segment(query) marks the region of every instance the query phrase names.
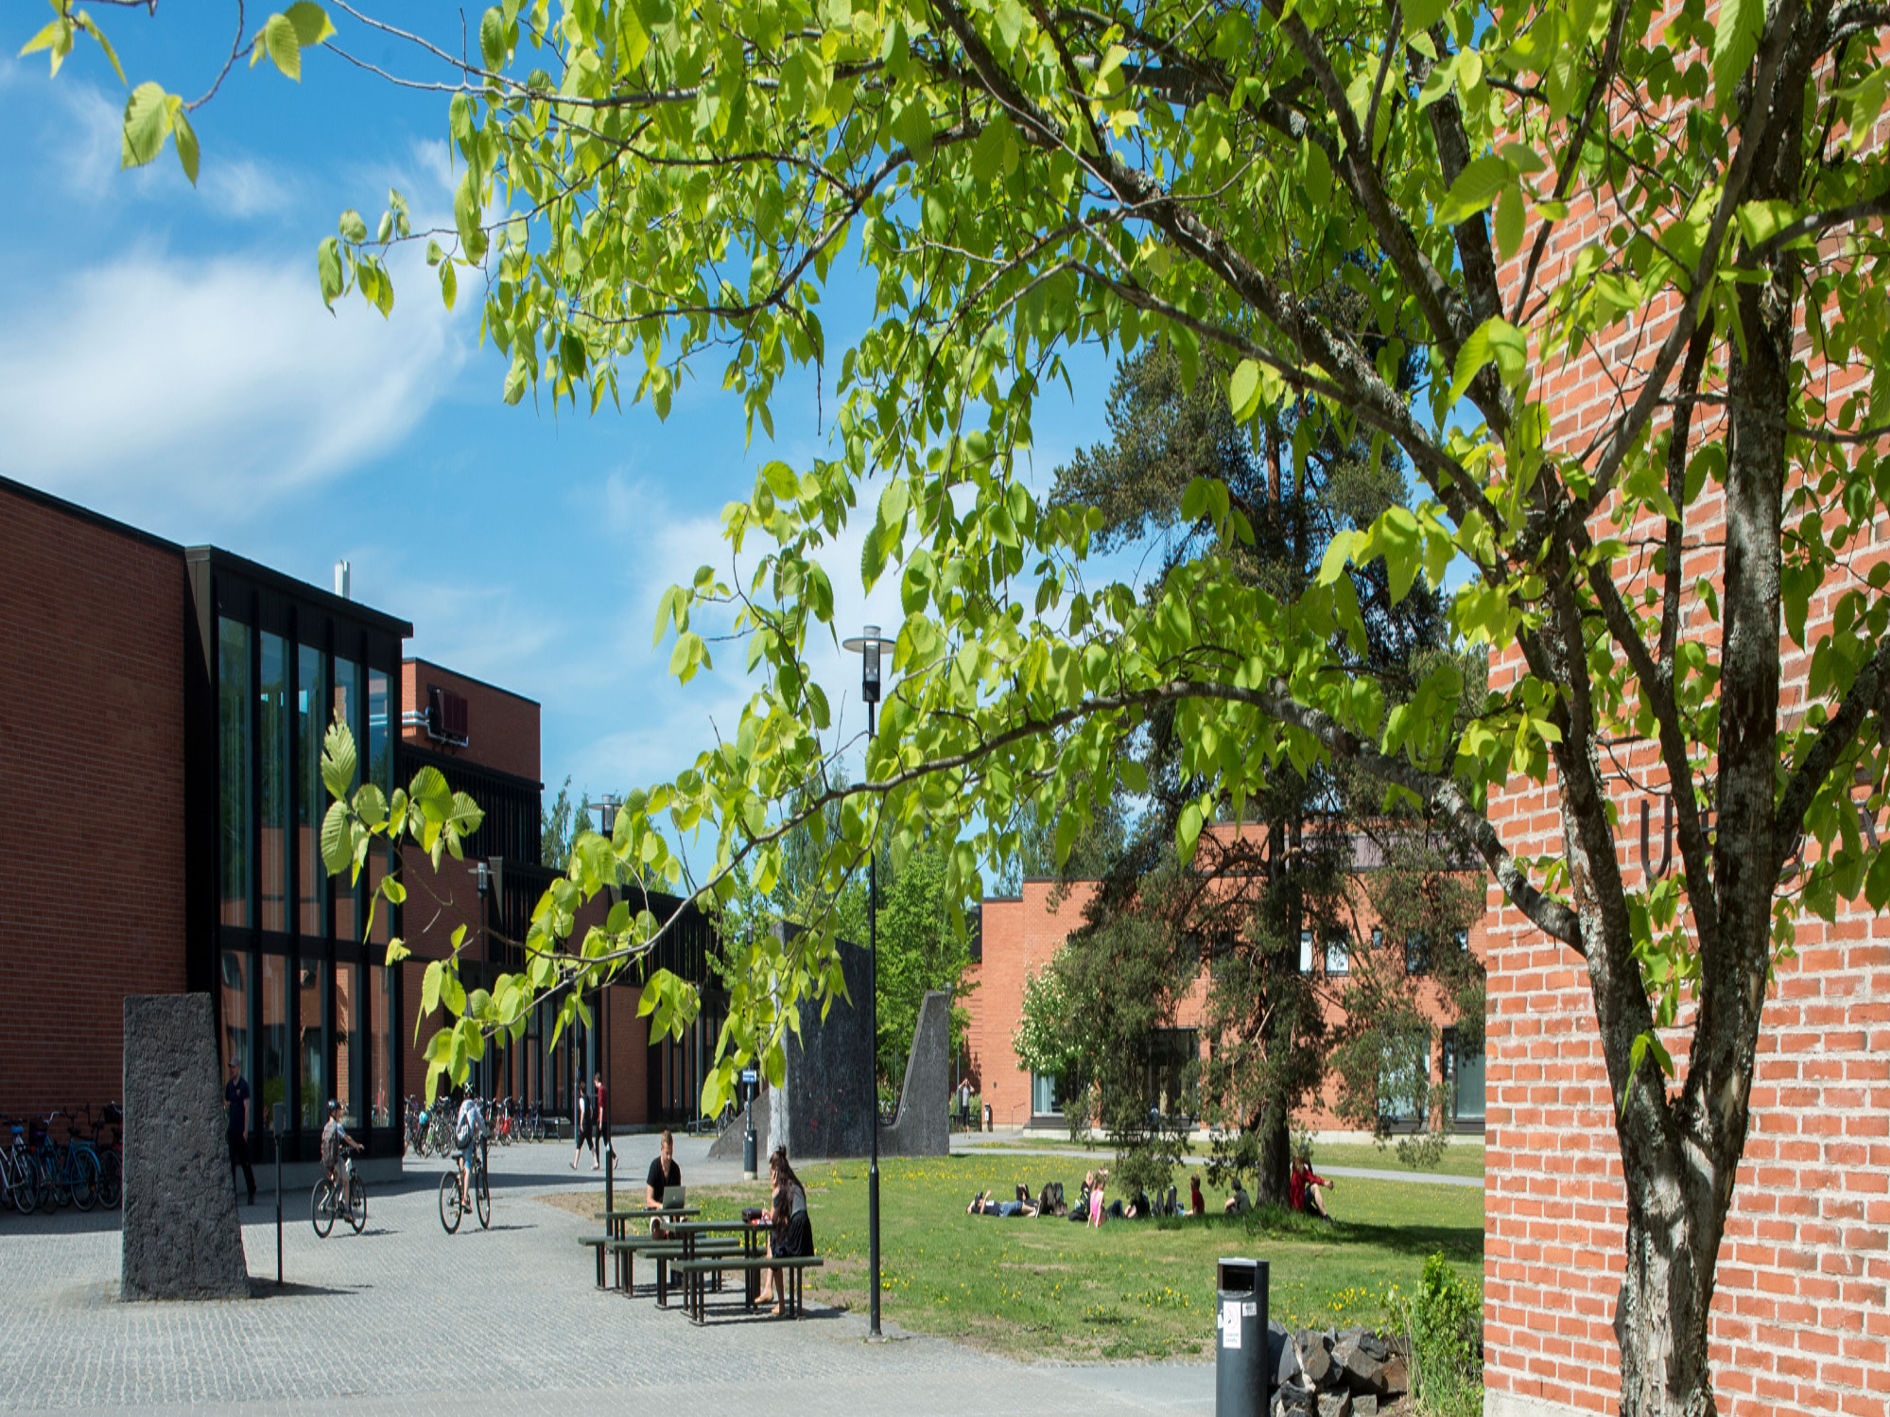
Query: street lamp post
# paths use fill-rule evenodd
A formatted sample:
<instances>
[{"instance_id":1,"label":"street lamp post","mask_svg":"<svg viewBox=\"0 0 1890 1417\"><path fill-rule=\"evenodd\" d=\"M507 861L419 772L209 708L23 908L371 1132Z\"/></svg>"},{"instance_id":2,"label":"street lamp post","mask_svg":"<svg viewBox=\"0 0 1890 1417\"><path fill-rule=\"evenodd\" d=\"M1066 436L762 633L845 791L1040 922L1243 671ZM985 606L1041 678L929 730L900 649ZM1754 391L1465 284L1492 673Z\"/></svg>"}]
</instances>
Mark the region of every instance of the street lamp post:
<instances>
[{"instance_id":1,"label":"street lamp post","mask_svg":"<svg viewBox=\"0 0 1890 1417\"><path fill-rule=\"evenodd\" d=\"M614 1148L608 1120L610 1102L614 1089L614 1077L610 1064L609 996L609 980L607 975L599 991L598 1023L602 1031L602 1039L598 1051L603 1075L606 1079L603 1100L596 1119L604 1163L605 1207L607 1214L614 1209ZM600 814L600 831L606 838L613 836L615 819L622 804L621 798L606 794L596 806Z\"/></svg>"},{"instance_id":2,"label":"street lamp post","mask_svg":"<svg viewBox=\"0 0 1890 1417\"><path fill-rule=\"evenodd\" d=\"M871 1110L871 1154L869 1170L869 1223L870 1313L869 1338L881 1338L881 1275L879 1181L879 1102L877 1088L877 931L876 843L869 839L869 1090ZM866 625L862 636L844 641L845 649L862 654L862 695L867 707L869 744L874 735L874 708L880 697L882 652L894 649L894 642L881 638L879 625Z\"/></svg>"}]
</instances>

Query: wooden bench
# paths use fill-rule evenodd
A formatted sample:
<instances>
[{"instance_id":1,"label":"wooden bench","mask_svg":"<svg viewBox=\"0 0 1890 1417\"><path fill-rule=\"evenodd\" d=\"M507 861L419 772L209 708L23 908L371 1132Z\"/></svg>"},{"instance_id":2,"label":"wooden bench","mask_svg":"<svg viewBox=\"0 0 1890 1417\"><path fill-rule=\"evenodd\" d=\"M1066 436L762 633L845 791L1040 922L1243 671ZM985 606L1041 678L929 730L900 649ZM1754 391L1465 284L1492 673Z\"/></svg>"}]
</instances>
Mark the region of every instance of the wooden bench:
<instances>
[{"instance_id":1,"label":"wooden bench","mask_svg":"<svg viewBox=\"0 0 1890 1417\"><path fill-rule=\"evenodd\" d=\"M685 1308L694 1323L706 1323L706 1276L736 1269L757 1276L761 1270L782 1269L786 1293L779 1296L789 1316L797 1318L801 1315L804 1273L807 1269L822 1266L825 1260L819 1256L773 1257L762 1255L705 1256L699 1254L696 1259L671 1261L670 1269L683 1278Z\"/></svg>"},{"instance_id":2,"label":"wooden bench","mask_svg":"<svg viewBox=\"0 0 1890 1417\"><path fill-rule=\"evenodd\" d=\"M603 1248L618 1257L618 1288L628 1293L635 1293L634 1268L635 1258L639 1253L656 1262L655 1293L659 1306L667 1306L669 1271L685 1252L683 1242L678 1239L665 1237L631 1236L607 1240ZM740 1256L742 1249L740 1241L698 1240L693 1251L698 1256Z\"/></svg>"}]
</instances>

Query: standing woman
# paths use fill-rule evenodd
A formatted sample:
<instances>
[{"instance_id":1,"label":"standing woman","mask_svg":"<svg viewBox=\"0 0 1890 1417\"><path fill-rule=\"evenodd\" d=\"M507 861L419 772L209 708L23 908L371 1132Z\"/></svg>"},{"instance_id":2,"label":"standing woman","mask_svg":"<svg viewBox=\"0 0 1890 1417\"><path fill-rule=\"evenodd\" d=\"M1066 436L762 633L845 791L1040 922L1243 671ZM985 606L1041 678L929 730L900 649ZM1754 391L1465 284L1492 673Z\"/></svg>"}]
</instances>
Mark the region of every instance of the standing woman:
<instances>
[{"instance_id":1,"label":"standing woman","mask_svg":"<svg viewBox=\"0 0 1890 1417\"><path fill-rule=\"evenodd\" d=\"M575 1170L591 1135L592 1117L586 1089L580 1085L573 1092L575 1149L571 1167Z\"/></svg>"},{"instance_id":2,"label":"standing woman","mask_svg":"<svg viewBox=\"0 0 1890 1417\"><path fill-rule=\"evenodd\" d=\"M773 1192L771 1215L773 1231L770 1241L770 1254L777 1259L811 1256L814 1250L805 1190L789 1163L785 1147L776 1147L769 1159ZM785 1313L785 1294L783 1269L773 1268L767 1272L767 1285L757 1298L758 1303L773 1301L771 1313L778 1317Z\"/></svg>"}]
</instances>

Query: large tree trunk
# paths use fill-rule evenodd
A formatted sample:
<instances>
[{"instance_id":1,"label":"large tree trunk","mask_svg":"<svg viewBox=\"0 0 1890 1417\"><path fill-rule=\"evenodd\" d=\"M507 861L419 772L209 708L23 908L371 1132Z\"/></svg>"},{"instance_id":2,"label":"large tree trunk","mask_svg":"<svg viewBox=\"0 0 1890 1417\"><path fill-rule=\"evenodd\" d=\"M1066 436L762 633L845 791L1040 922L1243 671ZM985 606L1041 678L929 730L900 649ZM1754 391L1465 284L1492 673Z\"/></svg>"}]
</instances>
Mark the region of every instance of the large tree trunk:
<instances>
[{"instance_id":1,"label":"large tree trunk","mask_svg":"<svg viewBox=\"0 0 1890 1417\"><path fill-rule=\"evenodd\" d=\"M1626 1268L1620 1288L1614 1329L1621 1354L1621 1411L1625 1417L1713 1417L1716 1412L1708 1363L1708 1340L1716 1254L1724 1216L1699 1216L1685 1203L1679 1178L1667 1176L1656 1181L1652 1194L1638 1196L1630 1186Z\"/></svg>"}]
</instances>

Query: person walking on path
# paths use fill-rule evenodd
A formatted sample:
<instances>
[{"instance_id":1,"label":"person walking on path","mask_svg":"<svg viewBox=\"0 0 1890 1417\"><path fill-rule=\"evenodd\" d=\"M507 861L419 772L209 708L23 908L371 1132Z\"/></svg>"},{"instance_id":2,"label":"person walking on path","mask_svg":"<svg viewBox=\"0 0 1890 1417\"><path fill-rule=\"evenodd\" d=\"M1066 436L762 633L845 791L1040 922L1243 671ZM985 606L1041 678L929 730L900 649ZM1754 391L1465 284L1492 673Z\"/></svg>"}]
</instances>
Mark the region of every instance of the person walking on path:
<instances>
[{"instance_id":1,"label":"person walking on path","mask_svg":"<svg viewBox=\"0 0 1890 1417\"><path fill-rule=\"evenodd\" d=\"M600 1170L601 1163L600 1140L602 1148L608 1148L610 1144L607 1128L606 1092L601 1072L594 1074L594 1095L595 1129L592 1142L593 1170Z\"/></svg>"},{"instance_id":2,"label":"person walking on path","mask_svg":"<svg viewBox=\"0 0 1890 1417\"><path fill-rule=\"evenodd\" d=\"M591 1110L586 1089L580 1086L573 1093L575 1150L570 1169L576 1170L586 1145L592 1142L594 1120Z\"/></svg>"},{"instance_id":3,"label":"person walking on path","mask_svg":"<svg viewBox=\"0 0 1890 1417\"><path fill-rule=\"evenodd\" d=\"M255 1204L257 1191L248 1142L248 1114L252 1094L249 1084L242 1076L239 1060L233 1057L229 1060L225 1094L227 1109L227 1139L232 1182L234 1186L236 1168L240 1165L247 1184L247 1204Z\"/></svg>"}]
</instances>

